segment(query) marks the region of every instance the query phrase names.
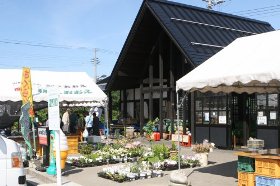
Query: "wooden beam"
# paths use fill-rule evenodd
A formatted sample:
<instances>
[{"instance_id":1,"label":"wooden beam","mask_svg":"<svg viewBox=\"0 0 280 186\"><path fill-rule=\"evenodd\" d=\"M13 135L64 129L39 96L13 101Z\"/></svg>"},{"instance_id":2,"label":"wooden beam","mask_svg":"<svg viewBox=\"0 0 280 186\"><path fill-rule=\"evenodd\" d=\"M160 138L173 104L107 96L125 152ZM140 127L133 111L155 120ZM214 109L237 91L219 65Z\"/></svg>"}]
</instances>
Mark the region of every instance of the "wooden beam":
<instances>
[{"instance_id":1,"label":"wooden beam","mask_svg":"<svg viewBox=\"0 0 280 186\"><path fill-rule=\"evenodd\" d=\"M153 81L154 83L153 74L153 63L151 55L149 58L149 76L148 80L149 86L149 120L152 120L153 118L153 90L152 92L153 88ZM146 80L143 80L143 84L144 82Z\"/></svg>"},{"instance_id":2,"label":"wooden beam","mask_svg":"<svg viewBox=\"0 0 280 186\"><path fill-rule=\"evenodd\" d=\"M171 133L174 133L174 125L175 111L175 95L176 97L175 86L174 69L173 56L173 52L174 52L173 48L173 44L171 40L170 41L169 49L170 51L170 55L169 59L170 67L169 73L170 79L170 83L169 81L170 87L169 91L170 93L171 110Z\"/></svg>"},{"instance_id":3,"label":"wooden beam","mask_svg":"<svg viewBox=\"0 0 280 186\"><path fill-rule=\"evenodd\" d=\"M160 89L160 93L159 108L159 116L160 132L160 137L162 140L163 136L163 89L162 91L163 87L163 55L162 57L163 53L163 35L161 32L161 36L159 42L159 74L160 86L159 84Z\"/></svg>"},{"instance_id":4,"label":"wooden beam","mask_svg":"<svg viewBox=\"0 0 280 186\"><path fill-rule=\"evenodd\" d=\"M143 84L140 84L140 133L143 134L144 118L144 99L143 88Z\"/></svg>"},{"instance_id":5,"label":"wooden beam","mask_svg":"<svg viewBox=\"0 0 280 186\"><path fill-rule=\"evenodd\" d=\"M108 115L109 119L108 117L109 123L112 123L112 97L111 90L108 94L108 100L109 98L108 103Z\"/></svg>"}]
</instances>

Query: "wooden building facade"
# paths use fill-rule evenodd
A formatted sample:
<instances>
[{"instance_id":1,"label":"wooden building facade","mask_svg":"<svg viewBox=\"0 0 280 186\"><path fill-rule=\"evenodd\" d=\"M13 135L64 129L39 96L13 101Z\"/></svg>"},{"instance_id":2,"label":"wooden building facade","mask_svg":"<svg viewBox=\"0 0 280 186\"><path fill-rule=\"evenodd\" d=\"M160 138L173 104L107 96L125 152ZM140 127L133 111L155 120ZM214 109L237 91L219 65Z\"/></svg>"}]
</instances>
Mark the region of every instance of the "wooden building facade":
<instances>
[{"instance_id":1,"label":"wooden building facade","mask_svg":"<svg viewBox=\"0 0 280 186\"><path fill-rule=\"evenodd\" d=\"M163 121L166 117L172 121L176 120L176 81L219 51L237 38L254 34L266 32L273 30L270 24L263 22L205 9L163 0L144 0L142 4L113 70L109 81L106 88L109 95L109 118L112 118L111 99L110 92L117 90L121 92L121 102L120 109L124 118L130 116L136 119L140 124L141 129L148 120L159 117L160 121L160 131L162 137L163 127ZM223 147L229 147L231 143L231 128L232 122L221 125L207 124L199 121L199 113L202 118L205 107L207 96L210 96L209 100L218 100L219 104L214 112L226 114L234 113L228 111L229 106L235 98L233 94L227 95L219 95L194 93L189 95L182 104L182 110L181 117L184 122L184 130L187 125L191 130L194 142L198 142L205 138L211 139L214 136L212 141ZM224 100L225 105L220 103L220 100ZM219 140L224 142L219 144Z\"/></svg>"}]
</instances>

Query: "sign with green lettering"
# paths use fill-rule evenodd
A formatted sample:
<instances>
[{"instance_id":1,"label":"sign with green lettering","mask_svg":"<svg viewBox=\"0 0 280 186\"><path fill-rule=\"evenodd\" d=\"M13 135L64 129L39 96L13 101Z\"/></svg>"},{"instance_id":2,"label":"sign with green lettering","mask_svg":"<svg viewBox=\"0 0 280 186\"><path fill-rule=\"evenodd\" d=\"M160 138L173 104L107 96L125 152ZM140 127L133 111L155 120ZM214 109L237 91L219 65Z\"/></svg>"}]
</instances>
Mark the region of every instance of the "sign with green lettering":
<instances>
[{"instance_id":1,"label":"sign with green lettering","mask_svg":"<svg viewBox=\"0 0 280 186\"><path fill-rule=\"evenodd\" d=\"M60 130L60 124L59 107L59 91L58 93L57 89L51 88L48 91L48 113L49 129L52 130Z\"/></svg>"}]
</instances>

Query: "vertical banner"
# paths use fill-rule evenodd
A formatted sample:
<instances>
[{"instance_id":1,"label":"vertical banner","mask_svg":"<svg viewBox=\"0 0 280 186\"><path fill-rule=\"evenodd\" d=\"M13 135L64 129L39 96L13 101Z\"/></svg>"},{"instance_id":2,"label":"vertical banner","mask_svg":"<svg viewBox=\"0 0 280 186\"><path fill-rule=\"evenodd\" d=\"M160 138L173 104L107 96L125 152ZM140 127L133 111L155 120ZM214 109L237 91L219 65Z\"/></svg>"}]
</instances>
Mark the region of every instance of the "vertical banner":
<instances>
[{"instance_id":1,"label":"vertical banner","mask_svg":"<svg viewBox=\"0 0 280 186\"><path fill-rule=\"evenodd\" d=\"M34 149L36 149L35 134L34 130L33 117L34 117L33 104L32 90L31 77L30 69L26 67L24 67L22 73L21 85L20 90L22 101L22 113L20 121L21 126L21 130L26 143L28 145L29 149L29 155L32 156L32 148L31 146L29 134L30 134L30 128L29 130L30 122L29 117L31 118L31 122L33 135ZM27 112L23 109L26 109L26 105L28 105L28 112Z\"/></svg>"},{"instance_id":2,"label":"vertical banner","mask_svg":"<svg viewBox=\"0 0 280 186\"><path fill-rule=\"evenodd\" d=\"M21 128L21 132L26 144L27 144L29 153L29 156L32 157L33 153L32 148L29 137L30 129L30 121L28 112L30 107L30 105L27 101L27 103L22 105L21 110L22 113L20 117L19 121Z\"/></svg>"},{"instance_id":3,"label":"vertical banner","mask_svg":"<svg viewBox=\"0 0 280 186\"><path fill-rule=\"evenodd\" d=\"M20 91L22 99L22 103L23 105L29 102L30 106L29 113L30 117L34 117L33 103L32 88L31 79L31 75L30 68L24 67L23 66L22 77Z\"/></svg>"}]
</instances>

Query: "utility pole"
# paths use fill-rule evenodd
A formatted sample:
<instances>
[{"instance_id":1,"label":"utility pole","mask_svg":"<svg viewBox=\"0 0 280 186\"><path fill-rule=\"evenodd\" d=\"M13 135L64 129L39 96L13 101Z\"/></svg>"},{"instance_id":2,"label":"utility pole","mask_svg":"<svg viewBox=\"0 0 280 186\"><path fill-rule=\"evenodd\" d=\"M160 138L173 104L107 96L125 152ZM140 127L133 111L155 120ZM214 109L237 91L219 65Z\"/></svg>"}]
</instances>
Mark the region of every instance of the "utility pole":
<instances>
[{"instance_id":1,"label":"utility pole","mask_svg":"<svg viewBox=\"0 0 280 186\"><path fill-rule=\"evenodd\" d=\"M96 54L97 52L97 48L94 48L94 58L92 59L93 65L93 71L94 73L93 80L95 84L97 81L97 64L99 64L99 59L98 59Z\"/></svg>"},{"instance_id":2,"label":"utility pole","mask_svg":"<svg viewBox=\"0 0 280 186\"><path fill-rule=\"evenodd\" d=\"M212 8L216 5L221 4L225 2L225 0L201 0L208 3L207 6L208 9L211 10L212 10Z\"/></svg>"}]
</instances>

